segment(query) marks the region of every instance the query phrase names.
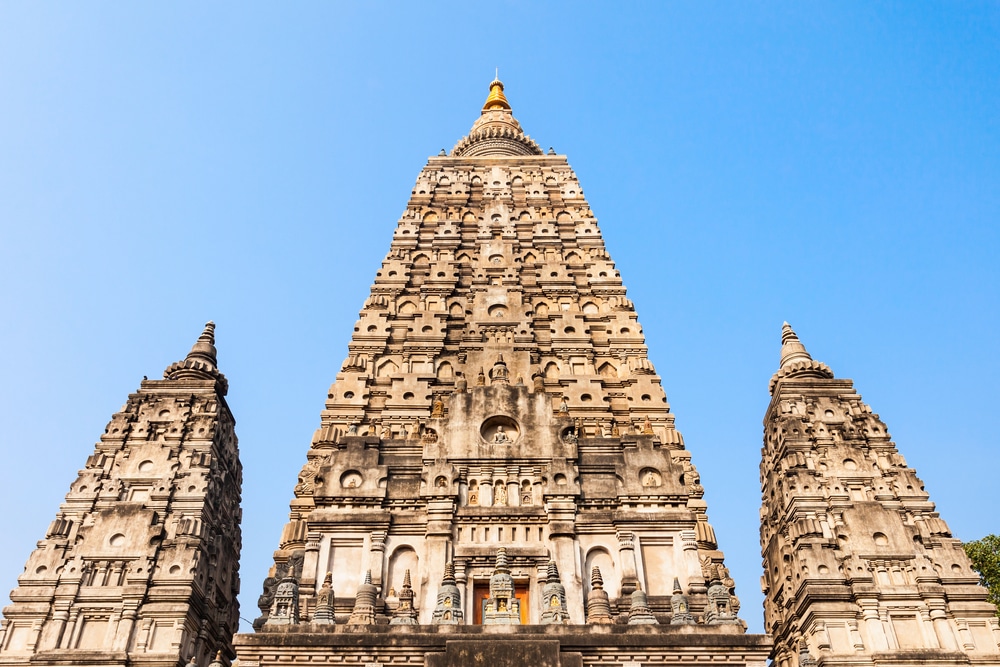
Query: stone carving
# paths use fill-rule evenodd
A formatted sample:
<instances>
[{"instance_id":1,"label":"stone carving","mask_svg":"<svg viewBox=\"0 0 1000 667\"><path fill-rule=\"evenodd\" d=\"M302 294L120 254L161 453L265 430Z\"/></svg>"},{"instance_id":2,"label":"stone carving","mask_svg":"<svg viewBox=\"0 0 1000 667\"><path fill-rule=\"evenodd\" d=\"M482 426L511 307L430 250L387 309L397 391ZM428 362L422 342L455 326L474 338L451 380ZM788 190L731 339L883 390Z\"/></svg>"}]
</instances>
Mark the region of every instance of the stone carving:
<instances>
[{"instance_id":1,"label":"stone carving","mask_svg":"<svg viewBox=\"0 0 1000 667\"><path fill-rule=\"evenodd\" d=\"M611 611L609 599L607 592L603 588L603 579L599 568L595 565L592 569L591 580L591 590L587 597L587 603L586 610L587 622L591 624L613 624L614 620L611 615Z\"/></svg>"},{"instance_id":2,"label":"stone carving","mask_svg":"<svg viewBox=\"0 0 1000 667\"><path fill-rule=\"evenodd\" d=\"M712 580L708 589L708 602L704 615L706 624L715 625L739 622L731 606L731 595L729 591L722 583L716 567L716 573Z\"/></svg>"},{"instance_id":3,"label":"stone carving","mask_svg":"<svg viewBox=\"0 0 1000 667\"><path fill-rule=\"evenodd\" d=\"M478 375L477 374L476 386L485 386L486 382L485 373L483 368L480 368Z\"/></svg>"},{"instance_id":4,"label":"stone carving","mask_svg":"<svg viewBox=\"0 0 1000 667\"><path fill-rule=\"evenodd\" d=\"M282 625L295 625L299 623L299 588L298 581L294 575L294 571L290 568L288 573L277 586L268 618L264 625L264 627Z\"/></svg>"},{"instance_id":5,"label":"stone carving","mask_svg":"<svg viewBox=\"0 0 1000 667\"><path fill-rule=\"evenodd\" d=\"M316 596L316 606L312 621L313 623L323 625L331 625L335 623L334 602L335 598L332 586L332 573L327 571L322 585Z\"/></svg>"},{"instance_id":6,"label":"stone carving","mask_svg":"<svg viewBox=\"0 0 1000 667\"><path fill-rule=\"evenodd\" d=\"M547 567L546 582L542 590L542 610L540 620L542 624L569 624L569 615L566 604L566 591L560 580L557 565L554 560L549 560Z\"/></svg>"},{"instance_id":7,"label":"stone carving","mask_svg":"<svg viewBox=\"0 0 1000 667\"><path fill-rule=\"evenodd\" d=\"M455 581L454 568L454 563L450 561L446 564L441 586L438 591L436 605L432 615L432 623L443 625L460 625L464 623L464 613L462 607L461 595Z\"/></svg>"},{"instance_id":8,"label":"stone carving","mask_svg":"<svg viewBox=\"0 0 1000 667\"><path fill-rule=\"evenodd\" d=\"M506 444L510 443L510 439L505 432L502 424L498 425L493 437L493 442L496 444Z\"/></svg>"},{"instance_id":9,"label":"stone carving","mask_svg":"<svg viewBox=\"0 0 1000 667\"><path fill-rule=\"evenodd\" d=\"M506 506L508 501L508 496L505 484L502 482L496 485L494 495L494 506Z\"/></svg>"},{"instance_id":10,"label":"stone carving","mask_svg":"<svg viewBox=\"0 0 1000 667\"><path fill-rule=\"evenodd\" d=\"M519 603L515 596L514 582L507 563L506 549L502 547L497 551L494 572L490 580L490 593L483 614L483 625L520 625L520 612Z\"/></svg>"},{"instance_id":11,"label":"stone carving","mask_svg":"<svg viewBox=\"0 0 1000 667\"><path fill-rule=\"evenodd\" d=\"M404 578L402 588L399 594L399 602L390 621L390 625L416 625L417 612L414 607L414 592L412 589L409 568L404 572Z\"/></svg>"},{"instance_id":12,"label":"stone carving","mask_svg":"<svg viewBox=\"0 0 1000 667\"><path fill-rule=\"evenodd\" d=\"M444 418L444 404L440 397L436 397L432 407L431 418Z\"/></svg>"},{"instance_id":13,"label":"stone carving","mask_svg":"<svg viewBox=\"0 0 1000 667\"><path fill-rule=\"evenodd\" d=\"M375 606L377 595L377 589L372 583L371 570L367 570L363 583L358 588L356 594L354 607L346 625L354 626L373 625L376 620L376 611Z\"/></svg>"}]
</instances>

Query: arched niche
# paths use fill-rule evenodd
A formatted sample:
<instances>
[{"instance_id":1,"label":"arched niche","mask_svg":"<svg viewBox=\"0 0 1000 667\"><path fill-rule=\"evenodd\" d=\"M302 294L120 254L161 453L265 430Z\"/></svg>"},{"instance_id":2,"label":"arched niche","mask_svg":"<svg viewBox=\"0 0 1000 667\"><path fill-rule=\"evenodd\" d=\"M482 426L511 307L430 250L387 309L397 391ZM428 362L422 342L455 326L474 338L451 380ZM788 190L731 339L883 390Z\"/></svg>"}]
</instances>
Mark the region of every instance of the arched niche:
<instances>
[{"instance_id":1,"label":"arched niche","mask_svg":"<svg viewBox=\"0 0 1000 667\"><path fill-rule=\"evenodd\" d=\"M402 588L405 572L409 569L411 576L411 585L415 593L419 590L419 558L415 550L410 545L400 545L393 552L389 559L383 589L383 596L388 595L389 590L393 588L397 596Z\"/></svg>"},{"instance_id":2,"label":"arched niche","mask_svg":"<svg viewBox=\"0 0 1000 667\"><path fill-rule=\"evenodd\" d=\"M614 561L606 547L594 547L587 552L585 560L585 574L584 579L587 594L591 589L591 573L594 566L599 568L602 576L604 589L612 599L620 595L620 577Z\"/></svg>"}]
</instances>

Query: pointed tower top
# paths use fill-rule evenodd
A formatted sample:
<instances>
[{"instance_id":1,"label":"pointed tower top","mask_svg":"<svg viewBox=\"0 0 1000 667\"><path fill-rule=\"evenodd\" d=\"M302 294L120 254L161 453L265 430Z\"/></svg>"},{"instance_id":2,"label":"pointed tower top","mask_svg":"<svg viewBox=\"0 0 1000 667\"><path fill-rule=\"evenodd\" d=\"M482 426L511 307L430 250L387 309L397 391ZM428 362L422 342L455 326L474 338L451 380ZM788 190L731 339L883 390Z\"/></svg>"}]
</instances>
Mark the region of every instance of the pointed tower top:
<instances>
[{"instance_id":1,"label":"pointed tower top","mask_svg":"<svg viewBox=\"0 0 1000 667\"><path fill-rule=\"evenodd\" d=\"M506 549L501 546L498 550L496 555L495 572L508 572L509 570L507 559Z\"/></svg>"},{"instance_id":2,"label":"pointed tower top","mask_svg":"<svg viewBox=\"0 0 1000 667\"><path fill-rule=\"evenodd\" d=\"M365 577L363 583L363 585L372 585L372 578L371 571L369 568L366 572Z\"/></svg>"},{"instance_id":3,"label":"pointed tower top","mask_svg":"<svg viewBox=\"0 0 1000 667\"><path fill-rule=\"evenodd\" d=\"M490 92L482 108L480 117L475 121L469 134L458 142L449 155L453 157L508 156L542 155L542 151L538 144L524 133L519 123L512 114L511 106L504 93L504 86L497 76L490 84Z\"/></svg>"},{"instance_id":4,"label":"pointed tower top","mask_svg":"<svg viewBox=\"0 0 1000 667\"><path fill-rule=\"evenodd\" d=\"M591 584L593 589L603 589L603 579L599 567L593 565L592 569L591 580Z\"/></svg>"},{"instance_id":5,"label":"pointed tower top","mask_svg":"<svg viewBox=\"0 0 1000 667\"><path fill-rule=\"evenodd\" d=\"M217 350L215 346L215 325L213 321L206 322L203 331L187 356L187 359L201 359L216 366L217 363Z\"/></svg>"},{"instance_id":6,"label":"pointed tower top","mask_svg":"<svg viewBox=\"0 0 1000 667\"><path fill-rule=\"evenodd\" d=\"M547 574L546 578L548 582L553 583L559 582L559 574L557 565L554 560L549 560L547 566Z\"/></svg>"},{"instance_id":7,"label":"pointed tower top","mask_svg":"<svg viewBox=\"0 0 1000 667\"><path fill-rule=\"evenodd\" d=\"M787 321L782 325L782 344L778 371L773 375L769 384L769 391L773 395L779 380L783 378L818 378L831 379L835 376L832 371L825 363L814 361Z\"/></svg>"},{"instance_id":8,"label":"pointed tower top","mask_svg":"<svg viewBox=\"0 0 1000 667\"><path fill-rule=\"evenodd\" d=\"M453 561L448 561L445 565L442 581L442 585L455 585L456 581L455 580L454 565Z\"/></svg>"},{"instance_id":9,"label":"pointed tower top","mask_svg":"<svg viewBox=\"0 0 1000 667\"><path fill-rule=\"evenodd\" d=\"M498 78L498 69L497 75L490 85L490 91L486 101L483 107L483 112L498 109L502 109L510 111L511 107L503 92L504 88L503 84Z\"/></svg>"},{"instance_id":10,"label":"pointed tower top","mask_svg":"<svg viewBox=\"0 0 1000 667\"><path fill-rule=\"evenodd\" d=\"M215 345L215 322L209 321L184 360L176 362L167 367L164 372L164 379L169 380L194 379L199 380L216 380L220 395L225 396L228 390L228 383L225 377L217 368L217 349Z\"/></svg>"},{"instance_id":11,"label":"pointed tower top","mask_svg":"<svg viewBox=\"0 0 1000 667\"><path fill-rule=\"evenodd\" d=\"M808 353L789 323L785 321L782 327L782 343L779 367L783 369L788 367L797 362L804 361L811 361L812 357Z\"/></svg>"},{"instance_id":12,"label":"pointed tower top","mask_svg":"<svg viewBox=\"0 0 1000 667\"><path fill-rule=\"evenodd\" d=\"M679 580L676 576L673 581L673 594L682 593L682 589L680 585Z\"/></svg>"},{"instance_id":13,"label":"pointed tower top","mask_svg":"<svg viewBox=\"0 0 1000 667\"><path fill-rule=\"evenodd\" d=\"M412 588L410 570L406 568L404 575L404 579L402 585L404 589Z\"/></svg>"}]
</instances>

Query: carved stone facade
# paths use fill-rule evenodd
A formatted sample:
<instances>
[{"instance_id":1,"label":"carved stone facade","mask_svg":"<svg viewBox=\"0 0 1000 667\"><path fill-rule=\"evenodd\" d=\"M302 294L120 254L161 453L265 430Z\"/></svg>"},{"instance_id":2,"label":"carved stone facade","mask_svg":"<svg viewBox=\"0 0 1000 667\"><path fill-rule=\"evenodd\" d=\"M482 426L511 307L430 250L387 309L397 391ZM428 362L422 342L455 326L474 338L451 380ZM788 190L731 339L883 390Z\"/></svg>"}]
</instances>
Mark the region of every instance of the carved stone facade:
<instances>
[{"instance_id":1,"label":"carved stone facade","mask_svg":"<svg viewBox=\"0 0 1000 667\"><path fill-rule=\"evenodd\" d=\"M141 387L112 418L37 549L32 553L5 610L0 640L0 665L139 665L152 667L190 664L207 667L219 650L226 658L233 658L232 637L238 626L241 471L233 418L226 403L227 381L217 368L213 323L209 323L186 359L168 367L162 380L143 380Z\"/></svg>"},{"instance_id":2,"label":"carved stone facade","mask_svg":"<svg viewBox=\"0 0 1000 667\"><path fill-rule=\"evenodd\" d=\"M275 642L314 661L327 650L315 633L372 631L373 649L363 655L338 646L361 662L441 663L448 638L459 620L465 632L503 632L526 641L538 639L529 626L547 625L546 638L586 636L588 599L594 628L622 625L620 633L603 630L591 649L571 648L570 665L593 661L625 641L635 648L634 660L679 660L680 652L663 644L666 635L701 633L720 660L761 662L770 647L765 637L744 635L745 625L734 621L739 604L708 518L699 479L648 355L641 327L579 183L564 155L544 154L513 118L500 81L494 81L480 118L450 154L431 158L421 172L354 331L347 358L332 387L291 503L291 513L265 584L255 634L237 637L241 664L273 664ZM319 580L332 571L337 626L276 627L268 621L275 587L290 569L299 577L302 618L312 617ZM403 659L376 647L387 640L381 626L398 627L401 609L428 636ZM690 624L670 624L675 579L685 597ZM730 615L716 614L708 593L713 582L724 595ZM628 630L636 592L642 598L641 627ZM369 600L360 616L356 605L362 580Z\"/></svg>"},{"instance_id":3,"label":"carved stone facade","mask_svg":"<svg viewBox=\"0 0 1000 667\"><path fill-rule=\"evenodd\" d=\"M885 425L861 399L850 380L837 380L828 366L812 359L787 322L783 329L780 368L770 382L772 399L766 415L761 476L763 487L761 542L764 562L765 628L775 639L774 659L778 667L802 665L1000 664L1000 630L996 613L960 545L939 516L921 481L893 444Z\"/></svg>"}]
</instances>

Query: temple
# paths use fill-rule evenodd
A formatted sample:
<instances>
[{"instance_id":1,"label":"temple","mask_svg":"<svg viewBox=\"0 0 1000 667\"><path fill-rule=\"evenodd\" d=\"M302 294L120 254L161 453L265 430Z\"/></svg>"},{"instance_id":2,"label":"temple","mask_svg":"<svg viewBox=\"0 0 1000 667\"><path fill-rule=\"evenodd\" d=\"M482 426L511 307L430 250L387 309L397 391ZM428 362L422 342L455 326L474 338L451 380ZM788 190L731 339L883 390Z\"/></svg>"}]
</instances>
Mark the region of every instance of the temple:
<instances>
[{"instance_id":1,"label":"temple","mask_svg":"<svg viewBox=\"0 0 1000 667\"><path fill-rule=\"evenodd\" d=\"M701 480L648 354L641 325L568 158L543 149L521 129L499 80L493 80L478 119L450 152L431 157L419 175L360 314L311 443L303 443L303 462L269 572L264 572L252 632L237 634L240 464L211 322L186 358L167 368L163 380L145 381L111 422L18 582L0 629L0 666L65 665L176 667L273 667L293 665L590 667L709 664L737 667L875 666L1000 664L1000 625L974 570L879 420L852 387L811 357L786 323L763 434L761 531L766 634L748 634L737 591L711 525Z\"/></svg>"}]
</instances>

